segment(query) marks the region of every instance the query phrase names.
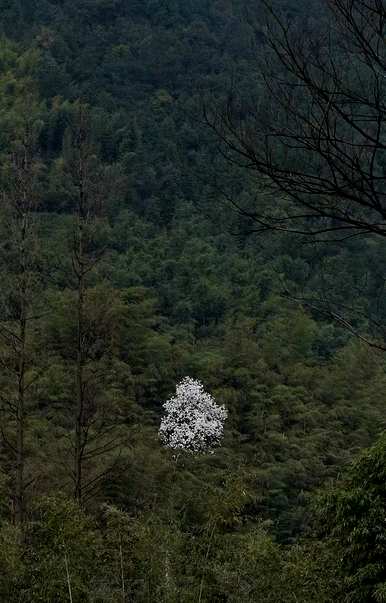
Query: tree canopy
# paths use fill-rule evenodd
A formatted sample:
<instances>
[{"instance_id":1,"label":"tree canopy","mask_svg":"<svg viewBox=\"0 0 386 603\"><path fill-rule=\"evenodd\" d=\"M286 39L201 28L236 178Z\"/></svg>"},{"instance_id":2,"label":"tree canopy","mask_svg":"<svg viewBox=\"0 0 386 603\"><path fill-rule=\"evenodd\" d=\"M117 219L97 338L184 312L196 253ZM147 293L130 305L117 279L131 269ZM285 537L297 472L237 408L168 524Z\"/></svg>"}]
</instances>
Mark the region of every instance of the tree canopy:
<instances>
[{"instance_id":1,"label":"tree canopy","mask_svg":"<svg viewBox=\"0 0 386 603\"><path fill-rule=\"evenodd\" d=\"M340 19L334 24L316 2L277 1L282 16L267 30L264 10L248 0L143 1L95 0L25 2L1 1L0 80L0 274L0 599L11 602L150 602L326 602L334 600L381 601L385 599L382 558L383 466L385 367L382 325L386 324L383 219L383 75L380 71L383 3L335 0L331 4ZM205 389L204 413L220 409L224 425L217 425L214 450L172 451L158 437L166 403L186 376ZM202 116L203 99L227 110L210 130ZM347 234L370 233L382 236L348 238L334 235L347 227ZM219 131L234 160L218 152ZM308 234L325 231L322 246ZM307 31L300 37L300 21L307 16ZM294 205L303 215L293 228ZM183 422L177 407L173 428ZM265 62L264 79L255 66ZM268 143L264 133L275 122ZM299 70L294 72L293 43Z\"/></svg>"}]
</instances>

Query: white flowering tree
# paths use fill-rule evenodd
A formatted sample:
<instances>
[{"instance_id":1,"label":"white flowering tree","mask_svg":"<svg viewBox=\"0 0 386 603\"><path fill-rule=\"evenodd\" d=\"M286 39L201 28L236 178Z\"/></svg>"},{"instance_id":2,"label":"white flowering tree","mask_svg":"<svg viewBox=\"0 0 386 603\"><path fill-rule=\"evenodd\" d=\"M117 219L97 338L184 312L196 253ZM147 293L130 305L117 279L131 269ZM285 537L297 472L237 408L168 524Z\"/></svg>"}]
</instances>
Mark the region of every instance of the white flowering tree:
<instances>
[{"instance_id":1,"label":"white flowering tree","mask_svg":"<svg viewBox=\"0 0 386 603\"><path fill-rule=\"evenodd\" d=\"M222 438L224 425L228 413L224 406L217 405L213 397L205 391L202 383L189 377L185 377L176 387L176 395L171 398L164 404L165 414L161 422L159 433L160 438L165 446L174 450L183 450L195 453L207 451L218 445Z\"/></svg>"}]
</instances>

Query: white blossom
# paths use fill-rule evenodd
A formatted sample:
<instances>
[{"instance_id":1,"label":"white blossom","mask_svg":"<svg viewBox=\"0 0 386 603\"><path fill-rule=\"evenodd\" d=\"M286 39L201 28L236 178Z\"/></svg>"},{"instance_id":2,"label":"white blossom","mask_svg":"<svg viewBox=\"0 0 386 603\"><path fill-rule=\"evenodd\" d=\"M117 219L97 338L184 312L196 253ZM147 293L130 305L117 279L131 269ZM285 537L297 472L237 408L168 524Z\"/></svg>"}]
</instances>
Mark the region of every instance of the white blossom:
<instances>
[{"instance_id":1,"label":"white blossom","mask_svg":"<svg viewBox=\"0 0 386 603\"><path fill-rule=\"evenodd\" d=\"M225 407L217 405L213 397L205 391L202 383L189 377L185 377L176 387L176 395L169 399L163 406L165 413L160 425L159 436L165 446L175 450L184 450L192 452L204 452L219 444L223 433L223 426L228 414Z\"/></svg>"}]
</instances>

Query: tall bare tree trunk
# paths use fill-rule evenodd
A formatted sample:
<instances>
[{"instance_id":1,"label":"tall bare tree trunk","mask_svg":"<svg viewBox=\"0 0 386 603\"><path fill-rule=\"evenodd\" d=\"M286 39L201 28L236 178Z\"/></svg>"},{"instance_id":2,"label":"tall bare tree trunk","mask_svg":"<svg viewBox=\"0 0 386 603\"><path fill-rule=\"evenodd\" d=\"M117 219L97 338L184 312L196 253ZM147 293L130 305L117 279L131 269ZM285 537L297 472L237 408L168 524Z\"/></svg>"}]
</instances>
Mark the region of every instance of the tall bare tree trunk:
<instances>
[{"instance_id":1,"label":"tall bare tree trunk","mask_svg":"<svg viewBox=\"0 0 386 603\"><path fill-rule=\"evenodd\" d=\"M37 266L38 256L38 241L35 219L39 201L42 164L39 158L39 138L40 126L34 119L34 110L38 107L33 103L27 108L22 123L16 125L9 142L9 151L3 158L0 186L4 239L1 248L1 265L4 272L2 285L0 330L1 350L0 359L4 387L0 393L0 436L4 450L8 452L9 467L13 479L10 492L15 522L20 526L25 522L27 507L26 492L32 481L27 464L29 453L26 443L31 409L32 389L40 374L38 367L38 356L32 350L35 329L31 326L40 317L33 310L38 299L39 281Z\"/></svg>"},{"instance_id":2,"label":"tall bare tree trunk","mask_svg":"<svg viewBox=\"0 0 386 603\"><path fill-rule=\"evenodd\" d=\"M20 349L19 358L18 381L18 388L17 409L16 413L17 417L16 463L16 517L17 523L21 524L24 522L25 500L25 482L24 478L25 458L25 447L24 440L26 416L25 409L25 376L26 360L25 356L27 331L26 310L25 299L22 303L20 322Z\"/></svg>"},{"instance_id":3,"label":"tall bare tree trunk","mask_svg":"<svg viewBox=\"0 0 386 603\"><path fill-rule=\"evenodd\" d=\"M75 427L75 454L74 463L75 483L74 496L77 501L82 502L83 471L83 459L87 438L84 430L85 416L85 384L84 379L85 357L85 327L84 323L85 287L85 278L87 267L87 259L84 253L84 228L86 216L85 180L84 149L83 113L81 111L81 121L78 134L78 149L79 153L77 171L78 188L77 211L77 230L76 234L77 242L74 247L73 265L77 279L77 348L76 371L76 389L77 401Z\"/></svg>"},{"instance_id":4,"label":"tall bare tree trunk","mask_svg":"<svg viewBox=\"0 0 386 603\"><path fill-rule=\"evenodd\" d=\"M31 221L30 213L32 209L27 182L22 182L23 186L21 205L19 255L20 268L19 301L20 307L18 321L18 335L17 382L16 421L16 472L15 495L15 514L16 522L20 525L24 524L25 514L25 434L27 417L25 405L26 385L27 353L26 354L28 331L28 310L30 302L29 295L28 251L27 246L30 233ZM26 154L24 158L24 168L27 174L29 169L29 159Z\"/></svg>"},{"instance_id":5,"label":"tall bare tree trunk","mask_svg":"<svg viewBox=\"0 0 386 603\"><path fill-rule=\"evenodd\" d=\"M95 360L90 347L94 334L88 317L89 303L88 293L95 277L95 269L104 252L103 248L99 249L95 234L102 212L102 208L107 191L97 153L91 139L91 126L88 106L78 102L75 106L74 120L69 133L69 142L65 166L74 205L74 223L71 255L72 265L72 274L71 285L74 289L76 301L76 339L74 343L76 353L74 371L74 407L73 428L74 432L72 451L73 456L72 473L74 498L80 503L84 503L101 482L106 474L106 470L93 466L93 460L113 450L115 445L109 424L102 415L98 416L99 409L94 380L102 380L103 371L93 373L91 368Z\"/></svg>"}]
</instances>

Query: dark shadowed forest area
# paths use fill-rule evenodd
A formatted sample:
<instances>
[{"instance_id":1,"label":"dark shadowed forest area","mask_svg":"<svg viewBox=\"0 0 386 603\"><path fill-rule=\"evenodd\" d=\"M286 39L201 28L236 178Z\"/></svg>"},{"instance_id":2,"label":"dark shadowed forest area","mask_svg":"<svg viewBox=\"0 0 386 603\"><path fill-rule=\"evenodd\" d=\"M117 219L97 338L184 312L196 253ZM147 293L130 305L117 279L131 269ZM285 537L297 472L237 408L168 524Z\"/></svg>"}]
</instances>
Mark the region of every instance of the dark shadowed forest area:
<instances>
[{"instance_id":1,"label":"dark shadowed forest area","mask_svg":"<svg viewBox=\"0 0 386 603\"><path fill-rule=\"evenodd\" d=\"M378 603L386 601L386 199L386 0L0 0L0 601L6 603L325 603L329 602Z\"/></svg>"}]
</instances>

